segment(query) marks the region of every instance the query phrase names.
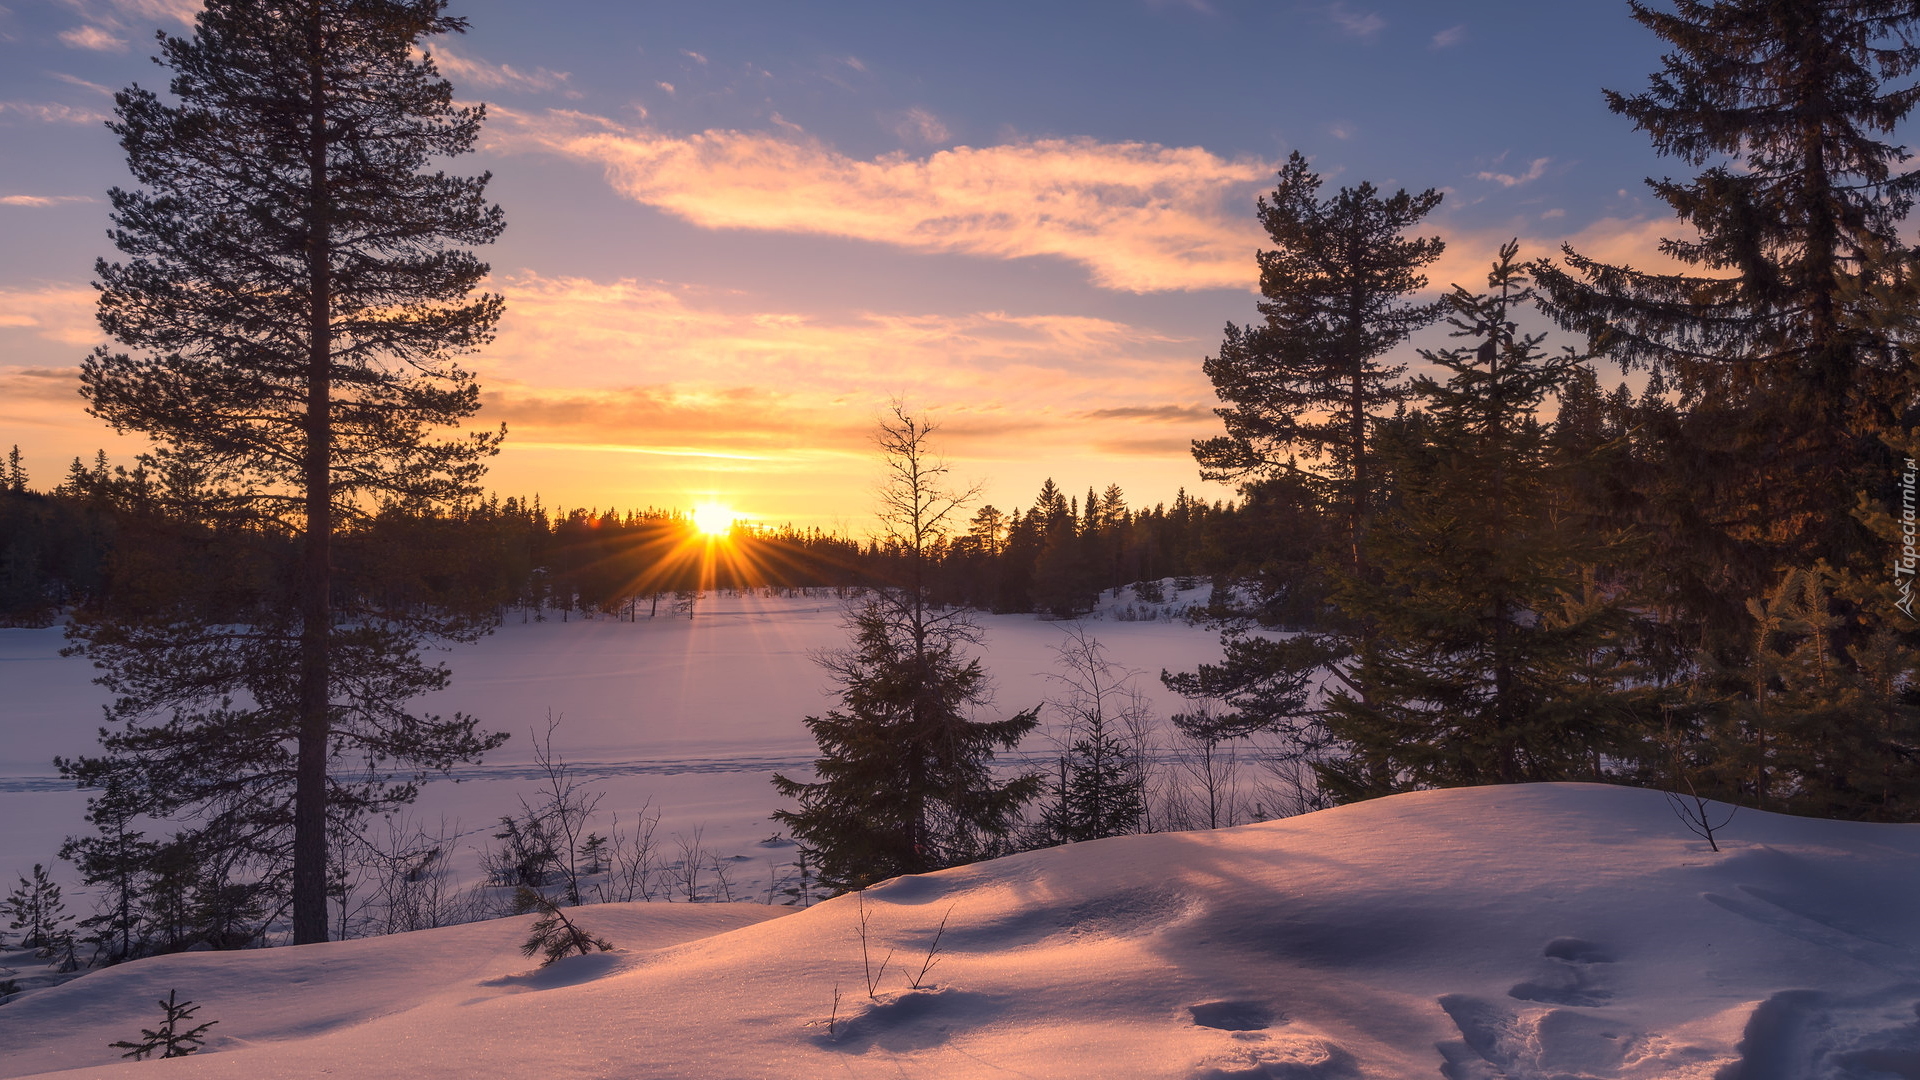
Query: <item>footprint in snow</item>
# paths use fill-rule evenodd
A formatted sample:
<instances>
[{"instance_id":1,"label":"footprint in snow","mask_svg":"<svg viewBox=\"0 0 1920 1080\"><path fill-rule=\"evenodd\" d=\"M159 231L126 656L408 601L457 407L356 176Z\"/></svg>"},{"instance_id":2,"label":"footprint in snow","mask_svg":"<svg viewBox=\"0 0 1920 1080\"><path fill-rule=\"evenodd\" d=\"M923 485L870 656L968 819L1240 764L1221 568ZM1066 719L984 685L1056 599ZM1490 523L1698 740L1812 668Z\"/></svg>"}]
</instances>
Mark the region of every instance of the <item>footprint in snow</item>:
<instances>
[{"instance_id":1,"label":"footprint in snow","mask_svg":"<svg viewBox=\"0 0 1920 1080\"><path fill-rule=\"evenodd\" d=\"M1584 939L1573 937L1560 937L1548 942L1543 951L1545 966L1537 976L1514 985L1507 993L1514 999L1564 1006L1589 1007L1605 1005L1612 1000L1612 992L1600 986L1594 966L1613 963L1613 956L1607 949Z\"/></svg>"},{"instance_id":2,"label":"footprint in snow","mask_svg":"<svg viewBox=\"0 0 1920 1080\"><path fill-rule=\"evenodd\" d=\"M1193 1022L1197 1026L1236 1032L1266 1030L1276 1022L1276 1014L1270 1006L1256 1001L1223 1000L1187 1006Z\"/></svg>"}]
</instances>

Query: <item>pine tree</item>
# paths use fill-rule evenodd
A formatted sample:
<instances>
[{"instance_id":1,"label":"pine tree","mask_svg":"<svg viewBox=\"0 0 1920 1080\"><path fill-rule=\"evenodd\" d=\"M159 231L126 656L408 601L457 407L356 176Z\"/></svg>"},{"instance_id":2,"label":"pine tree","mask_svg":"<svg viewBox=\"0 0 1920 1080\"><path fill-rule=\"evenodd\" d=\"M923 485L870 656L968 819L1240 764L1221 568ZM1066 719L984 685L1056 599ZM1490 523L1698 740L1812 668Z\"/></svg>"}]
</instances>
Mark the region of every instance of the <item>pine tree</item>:
<instances>
[{"instance_id":1,"label":"pine tree","mask_svg":"<svg viewBox=\"0 0 1920 1080\"><path fill-rule=\"evenodd\" d=\"M1318 195L1322 180L1296 151L1281 170L1276 191L1258 201L1258 214L1276 248L1259 254L1262 323L1241 327L1229 323L1218 354L1203 365L1225 407L1216 410L1228 434L1193 444L1204 477L1242 483L1291 473L1312 482L1329 504L1343 509L1350 562L1358 566L1360 538L1379 490L1371 432L1378 419L1405 397L1403 366L1383 364L1379 357L1440 316L1442 304L1415 302L1410 298L1427 284L1420 271L1441 255L1444 245L1437 237L1410 239L1404 236L1442 201L1439 191L1381 196L1370 183L1344 189L1324 201Z\"/></svg>"},{"instance_id":2,"label":"pine tree","mask_svg":"<svg viewBox=\"0 0 1920 1080\"><path fill-rule=\"evenodd\" d=\"M1037 723L1037 708L998 721L972 718L989 699L986 675L978 658L965 655L979 640L979 631L962 610L937 608L928 594L928 554L957 520L971 494L946 488L947 466L931 452L929 424L896 406L878 433L887 479L882 489L882 520L890 546L901 554L905 565L894 581L849 615L851 646L821 661L837 683L842 707L805 721L821 750L811 784L775 775L775 788L800 808L774 812L815 865L820 884L836 892L857 889L895 875L927 872L976 859L1004 847L1020 808L1038 794L1043 780L1035 774L998 781L990 768L995 749L1012 749Z\"/></svg>"},{"instance_id":3,"label":"pine tree","mask_svg":"<svg viewBox=\"0 0 1920 1080\"><path fill-rule=\"evenodd\" d=\"M95 826L95 836L68 838L59 852L61 858L75 864L84 883L99 889L95 914L79 921L97 955L110 965L143 956L148 949L151 930L145 909L150 876L160 845L145 839L145 833L132 828L138 802L116 786L89 800L87 820Z\"/></svg>"},{"instance_id":4,"label":"pine tree","mask_svg":"<svg viewBox=\"0 0 1920 1080\"><path fill-rule=\"evenodd\" d=\"M524 956L542 955L542 966L548 966L569 955L588 955L595 951L606 952L613 949L611 942L590 933L574 923L560 906L534 889L523 885L516 888L513 909L515 914L539 913L538 917L529 928L529 935L520 947Z\"/></svg>"},{"instance_id":5,"label":"pine tree","mask_svg":"<svg viewBox=\"0 0 1920 1080\"><path fill-rule=\"evenodd\" d=\"M130 622L96 615L75 624L77 647L106 671L101 681L119 695L103 756L61 763L66 774L91 787L130 772L157 816L192 808L210 816L216 834L248 845L264 880L289 864L294 942L326 940L328 831L412 798L417 780L498 745L469 719L412 715L405 702L445 684L446 672L418 660L422 639L483 633L482 622L360 604L334 573L335 536L379 498L420 507L469 495L499 435L437 441L431 431L474 414L479 390L452 357L487 343L502 309L498 296L471 296L488 269L461 246L488 243L502 230L502 212L484 200L485 178L450 177L430 164L472 149L483 111L455 106L421 41L465 28L438 0L211 0L188 39L161 36L161 62L173 70L172 103L137 85L117 94L117 133L140 190L112 190L115 244L130 261L98 264L101 326L135 355L98 350L83 364L83 392L96 416L156 440L151 463L192 466L200 481L176 511L249 535L275 538L286 562L258 574L263 590L211 612L183 598Z\"/></svg>"},{"instance_id":6,"label":"pine tree","mask_svg":"<svg viewBox=\"0 0 1920 1080\"><path fill-rule=\"evenodd\" d=\"M1476 294L1459 287L1448 297L1454 334L1472 343L1421 355L1450 374L1445 383L1423 376L1414 385L1423 408L1398 426L1383 456L1393 469L1394 503L1366 544L1369 575L1343 574L1334 600L1351 623L1369 628L1369 636L1343 650L1353 656L1325 707L1325 727L1346 753L1318 769L1325 788L1343 800L1426 786L1605 778L1605 760L1639 757L1658 707L1636 683L1625 649L1626 610L1594 585L1591 571L1606 553L1603 539L1551 513L1556 463L1535 410L1572 377L1584 357L1545 354L1542 335L1521 334L1512 319L1531 296L1509 243L1489 275L1490 293Z\"/></svg>"},{"instance_id":7,"label":"pine tree","mask_svg":"<svg viewBox=\"0 0 1920 1080\"><path fill-rule=\"evenodd\" d=\"M35 863L29 876L21 876L16 887L0 904L0 915L9 916L9 928L21 932L20 947L34 950L37 956L44 959L73 961L73 935L68 923L60 886L53 881L42 864ZM71 970L74 965L63 964L63 970Z\"/></svg>"}]
</instances>

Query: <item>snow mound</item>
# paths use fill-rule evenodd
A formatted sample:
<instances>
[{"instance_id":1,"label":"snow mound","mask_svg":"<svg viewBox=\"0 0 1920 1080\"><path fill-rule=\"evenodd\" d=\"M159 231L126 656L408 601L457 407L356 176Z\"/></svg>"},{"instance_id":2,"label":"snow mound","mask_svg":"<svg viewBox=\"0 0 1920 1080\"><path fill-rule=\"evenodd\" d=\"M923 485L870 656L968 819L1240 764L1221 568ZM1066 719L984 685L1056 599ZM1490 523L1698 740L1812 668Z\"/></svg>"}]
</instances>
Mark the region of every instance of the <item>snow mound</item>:
<instances>
[{"instance_id":1,"label":"snow mound","mask_svg":"<svg viewBox=\"0 0 1920 1080\"><path fill-rule=\"evenodd\" d=\"M1220 832L1129 837L1046 850L875 886L864 899L869 949L860 948L861 904L849 896L786 915L753 905L627 905L581 908L581 920L621 950L538 971L515 950L525 919L323 946L155 959L101 972L0 1008L0 1075L89 1066L120 1070L106 1044L152 1024L168 988L204 1005L198 1019L219 1019L206 1054L135 1068L243 1080L301 1076L416 1077L1147 1077L1183 1080L1442 1077L1446 1080L1878 1080L1920 1077L1920 928L1907 899L1920 892L1920 827L1810 821L1743 810L1716 853L1685 831L1658 793L1581 784L1426 792Z\"/></svg>"}]
</instances>

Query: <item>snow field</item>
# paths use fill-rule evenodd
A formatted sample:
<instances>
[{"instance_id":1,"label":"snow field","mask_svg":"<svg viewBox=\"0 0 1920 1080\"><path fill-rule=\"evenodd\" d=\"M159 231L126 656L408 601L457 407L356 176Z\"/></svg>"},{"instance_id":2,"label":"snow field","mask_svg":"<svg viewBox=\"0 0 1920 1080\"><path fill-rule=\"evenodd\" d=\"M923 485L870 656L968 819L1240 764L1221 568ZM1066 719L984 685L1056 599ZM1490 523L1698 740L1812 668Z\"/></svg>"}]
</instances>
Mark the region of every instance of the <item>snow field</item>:
<instances>
[{"instance_id":1,"label":"snow field","mask_svg":"<svg viewBox=\"0 0 1920 1080\"><path fill-rule=\"evenodd\" d=\"M156 958L90 975L0 1008L5 1076L87 1065L78 1075L119 1074L105 1043L134 1034L169 988L204 1005L200 1018L222 1020L205 1055L135 1068L198 1077L675 1077L1130 1077L1186 1080L1445 1077L1454 1080L1867 1080L1920 1075L1920 932L1907 901L1920 887L1920 829L1738 814L1717 854L1682 828L1659 793L1585 784L1424 792L1225 831L1126 837L1035 852L875 886L865 900L873 964L893 952L874 998L868 998L859 938L860 902L850 896L777 917L750 905L609 905L578 909L581 920L621 949L539 970L512 949L526 918L296 949ZM943 917L949 921L926 987L909 989Z\"/></svg>"}]
</instances>

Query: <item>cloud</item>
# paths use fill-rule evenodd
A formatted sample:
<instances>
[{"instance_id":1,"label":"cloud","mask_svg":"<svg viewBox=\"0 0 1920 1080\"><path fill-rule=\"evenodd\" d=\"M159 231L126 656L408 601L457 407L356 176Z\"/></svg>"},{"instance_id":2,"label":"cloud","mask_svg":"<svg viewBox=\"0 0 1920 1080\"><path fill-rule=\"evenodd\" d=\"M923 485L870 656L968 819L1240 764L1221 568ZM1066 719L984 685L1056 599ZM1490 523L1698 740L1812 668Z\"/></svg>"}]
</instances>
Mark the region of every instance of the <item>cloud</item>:
<instances>
[{"instance_id":1,"label":"cloud","mask_svg":"<svg viewBox=\"0 0 1920 1080\"><path fill-rule=\"evenodd\" d=\"M1509 188L1523 185L1538 179L1545 174L1546 169L1553 159L1549 157L1540 157L1532 160L1524 173L1515 175L1486 171L1475 174L1477 179L1496 183Z\"/></svg>"},{"instance_id":2,"label":"cloud","mask_svg":"<svg viewBox=\"0 0 1920 1080\"><path fill-rule=\"evenodd\" d=\"M1081 414L1082 418L1095 421L1122 420L1138 420L1154 422L1183 422L1196 421L1209 422L1215 417L1212 408L1204 406L1189 406L1164 405L1160 406L1136 406L1100 409Z\"/></svg>"},{"instance_id":3,"label":"cloud","mask_svg":"<svg viewBox=\"0 0 1920 1080\"><path fill-rule=\"evenodd\" d=\"M0 288L0 329L29 331L37 337L69 346L89 347L105 340L94 316L97 295L91 287L61 283L27 288Z\"/></svg>"},{"instance_id":4,"label":"cloud","mask_svg":"<svg viewBox=\"0 0 1920 1080\"><path fill-rule=\"evenodd\" d=\"M31 402L43 405L77 405L79 401L80 369L76 366L60 368L32 367L0 367L0 399L15 404ZM5 325L4 316L0 316L0 327Z\"/></svg>"},{"instance_id":5,"label":"cloud","mask_svg":"<svg viewBox=\"0 0 1920 1080\"><path fill-rule=\"evenodd\" d=\"M1348 10L1343 0L1329 5L1325 10L1327 18L1345 34L1362 39L1371 39L1386 27L1388 21L1376 13L1361 13Z\"/></svg>"},{"instance_id":6,"label":"cloud","mask_svg":"<svg viewBox=\"0 0 1920 1080\"><path fill-rule=\"evenodd\" d=\"M89 196L65 195L55 196L10 195L0 197L0 205L30 207L44 207L75 202L84 202L89 203L99 201Z\"/></svg>"},{"instance_id":7,"label":"cloud","mask_svg":"<svg viewBox=\"0 0 1920 1080\"><path fill-rule=\"evenodd\" d=\"M66 0L67 6L78 12L84 21L81 26L61 32L57 37L69 47L93 51L119 52L127 50L130 26L144 35L155 21L169 21L189 26L203 7L201 0Z\"/></svg>"},{"instance_id":8,"label":"cloud","mask_svg":"<svg viewBox=\"0 0 1920 1080\"><path fill-rule=\"evenodd\" d=\"M59 39L70 47L88 50L116 52L125 51L128 47L128 41L97 25L88 24L62 32L58 35Z\"/></svg>"},{"instance_id":9,"label":"cloud","mask_svg":"<svg viewBox=\"0 0 1920 1080\"><path fill-rule=\"evenodd\" d=\"M916 107L908 110L893 130L901 138L931 144L940 144L948 141L951 133L945 124L930 112L922 108Z\"/></svg>"},{"instance_id":10,"label":"cloud","mask_svg":"<svg viewBox=\"0 0 1920 1080\"><path fill-rule=\"evenodd\" d=\"M92 82L69 74L57 72L49 73L57 80L76 86L91 90L102 95L111 97L114 92L112 88L101 84Z\"/></svg>"},{"instance_id":11,"label":"cloud","mask_svg":"<svg viewBox=\"0 0 1920 1080\"><path fill-rule=\"evenodd\" d=\"M1356 129L1349 124L1342 122L1335 122L1328 126L1328 133L1335 138L1342 141L1350 140L1356 133Z\"/></svg>"},{"instance_id":12,"label":"cloud","mask_svg":"<svg viewBox=\"0 0 1920 1080\"><path fill-rule=\"evenodd\" d=\"M190 25L203 8L203 0L67 0L68 6L75 8L91 21L112 23L121 18L144 22L167 20Z\"/></svg>"},{"instance_id":13,"label":"cloud","mask_svg":"<svg viewBox=\"0 0 1920 1080\"><path fill-rule=\"evenodd\" d=\"M0 118L8 116L18 116L46 123L101 123L111 118L107 114L99 111L54 103L0 102Z\"/></svg>"},{"instance_id":14,"label":"cloud","mask_svg":"<svg viewBox=\"0 0 1920 1080\"><path fill-rule=\"evenodd\" d=\"M0 117L15 115L46 123L101 123L111 118L104 111L88 110L44 102L0 102Z\"/></svg>"},{"instance_id":15,"label":"cloud","mask_svg":"<svg viewBox=\"0 0 1920 1080\"><path fill-rule=\"evenodd\" d=\"M979 453L1004 452L1006 436L1016 433L1023 452L1035 445L1085 446L1091 439L1123 437L1130 426L1208 425L1212 414L1197 407L1164 405L1209 397L1198 361L1203 344L1111 320L1069 315L1022 315L990 311L948 315L872 311L832 318L756 308L739 297L633 279L599 281L522 272L495 282L508 307L495 347L473 360L488 391L488 423L504 419L521 438L540 443L624 446L651 453L726 452L793 458L804 452L865 455L873 411L892 393L941 404L950 443Z\"/></svg>"},{"instance_id":16,"label":"cloud","mask_svg":"<svg viewBox=\"0 0 1920 1080\"><path fill-rule=\"evenodd\" d=\"M841 236L925 251L1007 259L1049 255L1082 264L1102 287L1133 292L1250 287L1253 252L1263 238L1247 207L1275 164L1253 158L1223 159L1203 149L1077 139L1040 139L978 148L961 146L918 157L896 152L867 161L843 155L817 141L773 134L720 130L679 137L575 112L554 110L538 115L499 109L488 144L498 150L551 153L603 165L613 186L626 197L705 227Z\"/></svg>"},{"instance_id":17,"label":"cloud","mask_svg":"<svg viewBox=\"0 0 1920 1080\"><path fill-rule=\"evenodd\" d=\"M704 66L708 64L708 58L699 52L683 48L679 50L682 55L692 60L698 64Z\"/></svg>"},{"instance_id":18,"label":"cloud","mask_svg":"<svg viewBox=\"0 0 1920 1080\"><path fill-rule=\"evenodd\" d=\"M676 91L674 84L666 81L658 81L655 85L670 96L676 96Z\"/></svg>"},{"instance_id":19,"label":"cloud","mask_svg":"<svg viewBox=\"0 0 1920 1080\"><path fill-rule=\"evenodd\" d=\"M451 79L484 90L510 90L526 92L547 92L566 89L571 75L567 72L553 72L541 66L530 72L521 71L508 64L496 64L476 58L462 56L442 44L435 43L429 50L438 69Z\"/></svg>"},{"instance_id":20,"label":"cloud","mask_svg":"<svg viewBox=\"0 0 1920 1080\"><path fill-rule=\"evenodd\" d=\"M1208 0L1147 0L1149 6L1156 9L1173 7L1186 9L1204 15L1213 15L1217 14L1216 10Z\"/></svg>"},{"instance_id":21,"label":"cloud","mask_svg":"<svg viewBox=\"0 0 1920 1080\"><path fill-rule=\"evenodd\" d=\"M1485 289L1487 273L1500 245L1518 234L1521 261L1560 257L1562 244L1569 244L1579 253L1603 263L1659 273L1698 273L1697 268L1684 267L1659 251L1663 237L1687 235L1688 230L1673 218L1603 218L1572 232L1515 231L1487 229L1468 231L1439 227L1421 232L1441 234L1447 246L1439 261L1427 271L1430 291L1442 291L1457 283L1471 289ZM1534 227L1543 230L1559 219L1550 218Z\"/></svg>"},{"instance_id":22,"label":"cloud","mask_svg":"<svg viewBox=\"0 0 1920 1080\"><path fill-rule=\"evenodd\" d=\"M1465 25L1461 24L1444 29L1434 34L1430 43L1430 48L1438 50L1454 47L1466 39L1467 29Z\"/></svg>"}]
</instances>

